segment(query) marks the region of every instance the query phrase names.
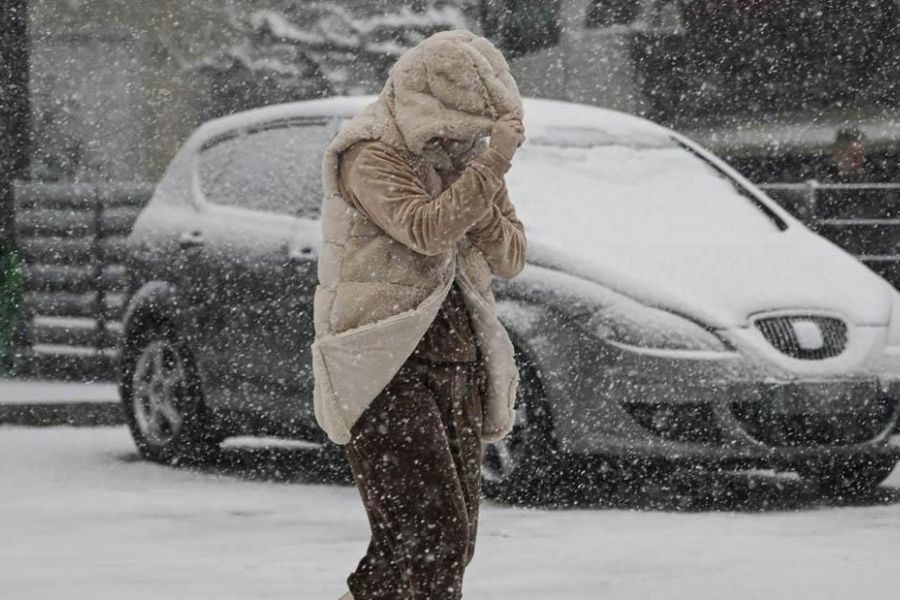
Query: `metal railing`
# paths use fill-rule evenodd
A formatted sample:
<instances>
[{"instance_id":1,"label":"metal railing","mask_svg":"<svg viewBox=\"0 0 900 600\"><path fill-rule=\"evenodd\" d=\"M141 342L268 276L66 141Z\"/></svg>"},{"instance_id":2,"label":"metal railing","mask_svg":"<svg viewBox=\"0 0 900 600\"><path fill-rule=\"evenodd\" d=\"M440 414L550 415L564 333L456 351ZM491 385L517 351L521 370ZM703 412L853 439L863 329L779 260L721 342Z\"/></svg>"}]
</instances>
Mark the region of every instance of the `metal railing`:
<instances>
[{"instance_id":1,"label":"metal railing","mask_svg":"<svg viewBox=\"0 0 900 600\"><path fill-rule=\"evenodd\" d=\"M854 255L900 290L900 184L825 184L814 181L804 183L790 184L765 184L760 186L776 201L818 233Z\"/></svg>"},{"instance_id":2,"label":"metal railing","mask_svg":"<svg viewBox=\"0 0 900 600\"><path fill-rule=\"evenodd\" d=\"M127 284L124 262L125 241L139 212L152 193L153 186L141 184L45 184L20 182L15 185L16 243L22 264L24 287L24 314L14 338L14 368L18 371L43 375L104 377L111 372L116 360L117 345L121 331L120 320Z\"/></svg>"}]
</instances>

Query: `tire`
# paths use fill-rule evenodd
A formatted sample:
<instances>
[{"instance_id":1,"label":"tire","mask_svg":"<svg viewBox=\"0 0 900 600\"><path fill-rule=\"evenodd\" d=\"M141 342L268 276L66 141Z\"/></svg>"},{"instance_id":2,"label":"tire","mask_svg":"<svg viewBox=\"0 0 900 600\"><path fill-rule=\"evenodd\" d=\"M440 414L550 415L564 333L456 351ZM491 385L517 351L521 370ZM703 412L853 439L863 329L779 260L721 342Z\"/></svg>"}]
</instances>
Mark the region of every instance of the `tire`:
<instances>
[{"instance_id":1,"label":"tire","mask_svg":"<svg viewBox=\"0 0 900 600\"><path fill-rule=\"evenodd\" d=\"M123 357L121 386L123 407L127 423L139 452L144 458L158 462L173 464L180 462L203 462L213 455L224 437L213 426L203 401L202 390L191 355L172 327L165 323L156 323L143 328L128 341Z\"/></svg>"},{"instance_id":2,"label":"tire","mask_svg":"<svg viewBox=\"0 0 900 600\"><path fill-rule=\"evenodd\" d=\"M521 379L516 398L516 421L513 429L507 437L500 441L486 446L482 468L482 486L485 496L492 499L517 504L543 504L549 502L559 493L563 466L554 438L550 412L544 401L543 388L533 368L526 364L520 367Z\"/></svg>"},{"instance_id":3,"label":"tire","mask_svg":"<svg viewBox=\"0 0 900 600\"><path fill-rule=\"evenodd\" d=\"M890 457L872 457L864 456L841 462L830 462L826 464L800 469L800 474L802 478L816 486L820 492L826 495L835 497L856 496L865 496L870 494L885 480L890 476L897 464L897 459Z\"/></svg>"}]
</instances>

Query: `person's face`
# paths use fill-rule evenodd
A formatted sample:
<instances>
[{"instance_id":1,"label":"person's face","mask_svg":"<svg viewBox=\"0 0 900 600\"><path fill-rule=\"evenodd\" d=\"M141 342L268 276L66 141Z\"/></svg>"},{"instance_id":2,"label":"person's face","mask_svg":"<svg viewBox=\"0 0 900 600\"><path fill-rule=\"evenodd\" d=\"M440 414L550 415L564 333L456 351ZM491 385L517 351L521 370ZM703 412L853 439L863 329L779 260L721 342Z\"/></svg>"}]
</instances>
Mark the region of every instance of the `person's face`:
<instances>
[{"instance_id":1,"label":"person's face","mask_svg":"<svg viewBox=\"0 0 900 600\"><path fill-rule=\"evenodd\" d=\"M439 147L447 153L451 157L455 158L463 156L470 152L475 144L475 140L464 140L449 138L434 138L428 142L430 147L435 148Z\"/></svg>"},{"instance_id":2,"label":"person's face","mask_svg":"<svg viewBox=\"0 0 900 600\"><path fill-rule=\"evenodd\" d=\"M864 145L861 141L852 141L836 146L833 152L833 157L835 164L840 172L845 173L855 173L859 171L864 167L866 156L866 151Z\"/></svg>"}]
</instances>

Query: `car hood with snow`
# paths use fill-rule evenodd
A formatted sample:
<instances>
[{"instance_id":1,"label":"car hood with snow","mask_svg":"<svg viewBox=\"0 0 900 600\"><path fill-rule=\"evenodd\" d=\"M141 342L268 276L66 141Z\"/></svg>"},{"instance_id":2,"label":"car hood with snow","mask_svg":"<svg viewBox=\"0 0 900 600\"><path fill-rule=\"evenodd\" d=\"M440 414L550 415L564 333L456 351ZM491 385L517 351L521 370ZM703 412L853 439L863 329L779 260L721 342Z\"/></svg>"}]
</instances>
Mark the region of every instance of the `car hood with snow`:
<instances>
[{"instance_id":1,"label":"car hood with snow","mask_svg":"<svg viewBox=\"0 0 900 600\"><path fill-rule=\"evenodd\" d=\"M885 325L890 318L893 293L889 285L845 252L804 227L720 161L669 130L640 119L605 110L533 100L526 105L529 141L521 150L508 177L512 197L528 232L531 263L553 267L624 293L648 305L684 313L713 328L745 327L753 315L773 311L819 312L839 315L856 325Z\"/></svg>"}]
</instances>

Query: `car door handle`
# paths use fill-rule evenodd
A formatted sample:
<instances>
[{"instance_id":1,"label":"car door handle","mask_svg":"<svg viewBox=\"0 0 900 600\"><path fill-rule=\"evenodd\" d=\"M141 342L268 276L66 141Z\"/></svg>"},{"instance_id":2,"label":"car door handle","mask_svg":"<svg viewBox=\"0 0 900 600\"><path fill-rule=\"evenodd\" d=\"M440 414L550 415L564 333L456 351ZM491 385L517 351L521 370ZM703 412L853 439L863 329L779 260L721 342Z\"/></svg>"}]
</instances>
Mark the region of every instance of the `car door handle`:
<instances>
[{"instance_id":1,"label":"car door handle","mask_svg":"<svg viewBox=\"0 0 900 600\"><path fill-rule=\"evenodd\" d=\"M194 231L192 232L186 232L181 234L178 239L179 247L183 250L200 247L205 243L201 231Z\"/></svg>"}]
</instances>

